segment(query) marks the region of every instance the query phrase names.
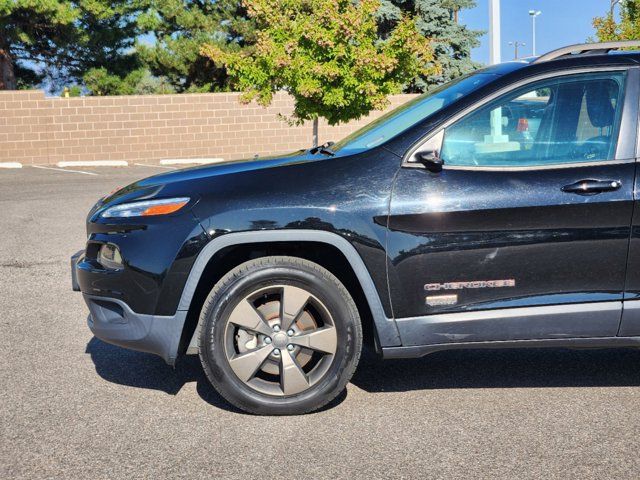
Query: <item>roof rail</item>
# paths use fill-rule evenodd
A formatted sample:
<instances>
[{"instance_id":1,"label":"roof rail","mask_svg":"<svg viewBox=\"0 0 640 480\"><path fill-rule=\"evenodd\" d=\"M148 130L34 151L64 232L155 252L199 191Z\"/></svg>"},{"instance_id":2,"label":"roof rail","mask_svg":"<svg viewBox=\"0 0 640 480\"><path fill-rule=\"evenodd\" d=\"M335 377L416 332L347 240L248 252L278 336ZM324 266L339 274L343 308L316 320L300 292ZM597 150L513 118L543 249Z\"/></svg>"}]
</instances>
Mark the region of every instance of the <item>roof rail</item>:
<instances>
[{"instance_id":1,"label":"roof rail","mask_svg":"<svg viewBox=\"0 0 640 480\"><path fill-rule=\"evenodd\" d=\"M533 63L535 64L549 61L573 54L583 54L587 55L607 53L613 50L617 50L625 48L638 47L640 48L640 40L633 40L631 41L621 41L572 45L555 50L545 54L536 59Z\"/></svg>"}]
</instances>

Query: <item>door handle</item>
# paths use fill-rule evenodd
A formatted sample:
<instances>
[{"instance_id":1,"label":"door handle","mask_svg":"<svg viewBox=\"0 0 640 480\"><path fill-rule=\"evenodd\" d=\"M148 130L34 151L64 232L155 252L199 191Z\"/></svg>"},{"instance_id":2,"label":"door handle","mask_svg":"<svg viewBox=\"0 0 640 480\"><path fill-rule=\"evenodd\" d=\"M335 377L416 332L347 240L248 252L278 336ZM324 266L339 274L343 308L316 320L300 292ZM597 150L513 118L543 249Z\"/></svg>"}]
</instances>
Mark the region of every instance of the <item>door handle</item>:
<instances>
[{"instance_id":1,"label":"door handle","mask_svg":"<svg viewBox=\"0 0 640 480\"><path fill-rule=\"evenodd\" d=\"M587 179L583 180L580 180L574 183L562 187L562 191L568 193L573 193L586 196L599 194L599 193L618 190L622 184L620 180L602 180Z\"/></svg>"}]
</instances>

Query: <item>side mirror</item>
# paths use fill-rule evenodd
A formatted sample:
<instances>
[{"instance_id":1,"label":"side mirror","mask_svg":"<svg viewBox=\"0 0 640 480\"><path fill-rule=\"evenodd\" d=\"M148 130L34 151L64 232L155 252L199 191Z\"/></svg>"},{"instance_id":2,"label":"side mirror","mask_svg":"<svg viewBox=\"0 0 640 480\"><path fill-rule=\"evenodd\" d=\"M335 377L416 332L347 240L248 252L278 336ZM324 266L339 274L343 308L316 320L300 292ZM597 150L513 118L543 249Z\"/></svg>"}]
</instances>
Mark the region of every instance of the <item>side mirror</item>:
<instances>
[{"instance_id":1,"label":"side mirror","mask_svg":"<svg viewBox=\"0 0 640 480\"><path fill-rule=\"evenodd\" d=\"M420 163L429 171L433 173L438 173L442 171L444 163L444 159L440 158L437 151L423 151L416 154L416 160Z\"/></svg>"}]
</instances>

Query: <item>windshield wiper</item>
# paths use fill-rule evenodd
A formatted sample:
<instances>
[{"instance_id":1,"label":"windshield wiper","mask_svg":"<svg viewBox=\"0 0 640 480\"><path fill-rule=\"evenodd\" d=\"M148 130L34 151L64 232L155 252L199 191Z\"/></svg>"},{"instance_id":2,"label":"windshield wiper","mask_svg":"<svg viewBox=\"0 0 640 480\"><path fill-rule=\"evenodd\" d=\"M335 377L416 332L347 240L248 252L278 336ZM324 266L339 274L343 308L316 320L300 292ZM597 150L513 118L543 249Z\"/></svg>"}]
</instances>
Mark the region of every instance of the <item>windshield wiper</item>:
<instances>
[{"instance_id":1,"label":"windshield wiper","mask_svg":"<svg viewBox=\"0 0 640 480\"><path fill-rule=\"evenodd\" d=\"M326 142L323 144L309 149L309 153L313 155L317 153L333 156L335 155L335 152L329 148L331 146L335 143L331 141L328 142Z\"/></svg>"}]
</instances>

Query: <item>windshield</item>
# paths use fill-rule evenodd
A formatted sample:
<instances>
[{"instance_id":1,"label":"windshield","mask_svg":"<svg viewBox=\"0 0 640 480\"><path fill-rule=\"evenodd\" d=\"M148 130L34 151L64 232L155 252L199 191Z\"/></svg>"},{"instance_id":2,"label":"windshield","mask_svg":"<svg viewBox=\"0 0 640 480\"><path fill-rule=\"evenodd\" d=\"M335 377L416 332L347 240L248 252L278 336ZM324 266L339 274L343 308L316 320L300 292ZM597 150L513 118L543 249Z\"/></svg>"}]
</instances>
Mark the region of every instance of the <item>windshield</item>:
<instances>
[{"instance_id":1,"label":"windshield","mask_svg":"<svg viewBox=\"0 0 640 480\"><path fill-rule=\"evenodd\" d=\"M475 73L461 77L402 105L384 115L331 146L332 151L340 150L354 152L370 149L392 138L462 97L494 80L498 75L490 74Z\"/></svg>"}]
</instances>

